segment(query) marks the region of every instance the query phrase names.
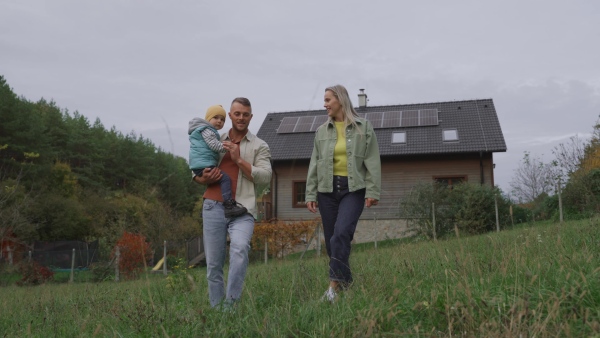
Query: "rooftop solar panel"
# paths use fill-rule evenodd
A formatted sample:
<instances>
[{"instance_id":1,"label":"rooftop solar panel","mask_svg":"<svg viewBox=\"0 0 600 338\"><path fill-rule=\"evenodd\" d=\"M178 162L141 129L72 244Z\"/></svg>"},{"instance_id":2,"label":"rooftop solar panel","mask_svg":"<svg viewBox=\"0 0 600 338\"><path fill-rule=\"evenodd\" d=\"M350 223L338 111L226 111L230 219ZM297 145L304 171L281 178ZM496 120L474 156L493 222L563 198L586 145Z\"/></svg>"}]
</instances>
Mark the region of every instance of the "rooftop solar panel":
<instances>
[{"instance_id":1,"label":"rooftop solar panel","mask_svg":"<svg viewBox=\"0 0 600 338\"><path fill-rule=\"evenodd\" d=\"M309 132L313 124L313 122L315 118L314 116L303 116L298 118L298 121L293 132L295 133L302 132Z\"/></svg>"},{"instance_id":2,"label":"rooftop solar panel","mask_svg":"<svg viewBox=\"0 0 600 338\"><path fill-rule=\"evenodd\" d=\"M384 117L382 123L382 128L394 128L399 127L401 126L402 116L402 112L400 111L391 111L389 112L385 112Z\"/></svg>"},{"instance_id":3,"label":"rooftop solar panel","mask_svg":"<svg viewBox=\"0 0 600 338\"><path fill-rule=\"evenodd\" d=\"M434 125L438 125L438 110L436 109L423 109L419 111L420 115L420 119L419 124L421 126Z\"/></svg>"},{"instance_id":4,"label":"rooftop solar panel","mask_svg":"<svg viewBox=\"0 0 600 338\"><path fill-rule=\"evenodd\" d=\"M369 120L372 124L374 129L375 128L380 128L382 127L384 114L383 112L376 112L372 113L368 113L367 116L367 120Z\"/></svg>"},{"instance_id":5,"label":"rooftop solar panel","mask_svg":"<svg viewBox=\"0 0 600 338\"><path fill-rule=\"evenodd\" d=\"M297 122L298 121L298 117L285 117L281 122L281 123L278 129L277 128L277 133L293 133L294 130Z\"/></svg>"},{"instance_id":6,"label":"rooftop solar panel","mask_svg":"<svg viewBox=\"0 0 600 338\"><path fill-rule=\"evenodd\" d=\"M314 118L314 121L310 131L316 131L316 129L327 121L328 117L327 115L319 115Z\"/></svg>"},{"instance_id":7,"label":"rooftop solar panel","mask_svg":"<svg viewBox=\"0 0 600 338\"><path fill-rule=\"evenodd\" d=\"M402 122L401 126L403 127L407 127L418 126L419 124L419 111L417 110L407 110L402 112Z\"/></svg>"}]
</instances>

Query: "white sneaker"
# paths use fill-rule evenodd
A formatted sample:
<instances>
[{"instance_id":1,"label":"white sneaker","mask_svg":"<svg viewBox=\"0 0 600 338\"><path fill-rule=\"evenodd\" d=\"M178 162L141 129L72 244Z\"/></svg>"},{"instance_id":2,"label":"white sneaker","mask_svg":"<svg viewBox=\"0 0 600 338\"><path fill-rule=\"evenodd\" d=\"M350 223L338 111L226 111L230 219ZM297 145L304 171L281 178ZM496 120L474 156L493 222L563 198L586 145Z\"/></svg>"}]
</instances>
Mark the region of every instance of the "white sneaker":
<instances>
[{"instance_id":1,"label":"white sneaker","mask_svg":"<svg viewBox=\"0 0 600 338\"><path fill-rule=\"evenodd\" d=\"M329 287L324 294L321 299L321 301L323 301L334 302L337 296L337 294L334 289L335 288Z\"/></svg>"}]
</instances>

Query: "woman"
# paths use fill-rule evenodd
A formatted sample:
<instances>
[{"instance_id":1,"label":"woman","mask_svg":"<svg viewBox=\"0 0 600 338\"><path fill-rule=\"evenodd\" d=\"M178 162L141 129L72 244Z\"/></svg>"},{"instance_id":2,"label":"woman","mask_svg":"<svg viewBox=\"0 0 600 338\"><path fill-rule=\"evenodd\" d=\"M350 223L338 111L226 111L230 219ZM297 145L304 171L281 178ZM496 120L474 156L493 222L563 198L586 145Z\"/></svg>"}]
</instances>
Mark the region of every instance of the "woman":
<instances>
[{"instance_id":1,"label":"woman","mask_svg":"<svg viewBox=\"0 0 600 338\"><path fill-rule=\"evenodd\" d=\"M347 91L342 85L325 88L324 103L329 120L317 129L306 184L306 202L309 212L316 213L318 207L322 220L327 252L330 259L329 266L329 287L323 296L323 300L334 301L339 291L348 288L353 281L349 263L351 245L358 220L365 206L370 207L379 203L381 185L381 168L378 144L372 125L368 120L359 117L353 107Z\"/></svg>"}]
</instances>

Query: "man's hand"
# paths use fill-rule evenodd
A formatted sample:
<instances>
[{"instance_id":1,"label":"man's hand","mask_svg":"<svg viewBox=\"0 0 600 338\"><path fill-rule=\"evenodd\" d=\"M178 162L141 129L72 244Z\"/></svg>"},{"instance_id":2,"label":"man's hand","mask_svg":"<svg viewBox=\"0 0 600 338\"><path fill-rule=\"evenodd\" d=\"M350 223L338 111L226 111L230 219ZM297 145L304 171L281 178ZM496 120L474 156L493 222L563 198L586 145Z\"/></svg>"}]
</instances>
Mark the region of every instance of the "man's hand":
<instances>
[{"instance_id":1,"label":"man's hand","mask_svg":"<svg viewBox=\"0 0 600 338\"><path fill-rule=\"evenodd\" d=\"M216 168L205 168L203 171L201 176L198 175L194 177L194 181L195 181L200 184L207 185L209 185L219 181L221 179L222 175L221 171L220 169L215 167Z\"/></svg>"},{"instance_id":2,"label":"man's hand","mask_svg":"<svg viewBox=\"0 0 600 338\"><path fill-rule=\"evenodd\" d=\"M311 201L312 202L307 202L306 205L309 211L313 213L316 213L317 211L317 202Z\"/></svg>"},{"instance_id":3,"label":"man's hand","mask_svg":"<svg viewBox=\"0 0 600 338\"><path fill-rule=\"evenodd\" d=\"M253 182L252 169L252 165L248 162L243 159L240 155L240 149L238 144L228 141L223 141L223 146L230 154L231 158L234 163L238 165L238 166L242 172L244 178L252 182Z\"/></svg>"},{"instance_id":4,"label":"man's hand","mask_svg":"<svg viewBox=\"0 0 600 338\"><path fill-rule=\"evenodd\" d=\"M223 141L223 146L230 154L232 160L233 160L236 164L239 158L240 158L239 147L238 145L229 141Z\"/></svg>"}]
</instances>

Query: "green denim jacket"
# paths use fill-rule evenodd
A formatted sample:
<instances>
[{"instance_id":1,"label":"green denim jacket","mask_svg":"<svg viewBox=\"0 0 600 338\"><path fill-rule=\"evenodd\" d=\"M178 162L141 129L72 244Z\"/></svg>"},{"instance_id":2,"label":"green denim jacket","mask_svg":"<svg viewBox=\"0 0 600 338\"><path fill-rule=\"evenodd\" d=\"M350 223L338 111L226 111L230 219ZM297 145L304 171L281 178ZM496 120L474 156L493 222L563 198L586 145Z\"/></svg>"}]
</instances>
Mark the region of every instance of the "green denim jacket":
<instances>
[{"instance_id":1,"label":"green denim jacket","mask_svg":"<svg viewBox=\"0 0 600 338\"><path fill-rule=\"evenodd\" d=\"M381 165L378 144L372 125L367 119L357 118L356 122L363 131L362 135L355 131L353 125L346 126L347 167L348 165L348 185L351 192L366 188L366 198L380 199L381 183ZM317 192L326 193L333 192L333 158L335 145L337 141L337 132L334 124L331 120L318 128L315 134L314 144L306 182L306 202L316 201Z\"/></svg>"}]
</instances>

